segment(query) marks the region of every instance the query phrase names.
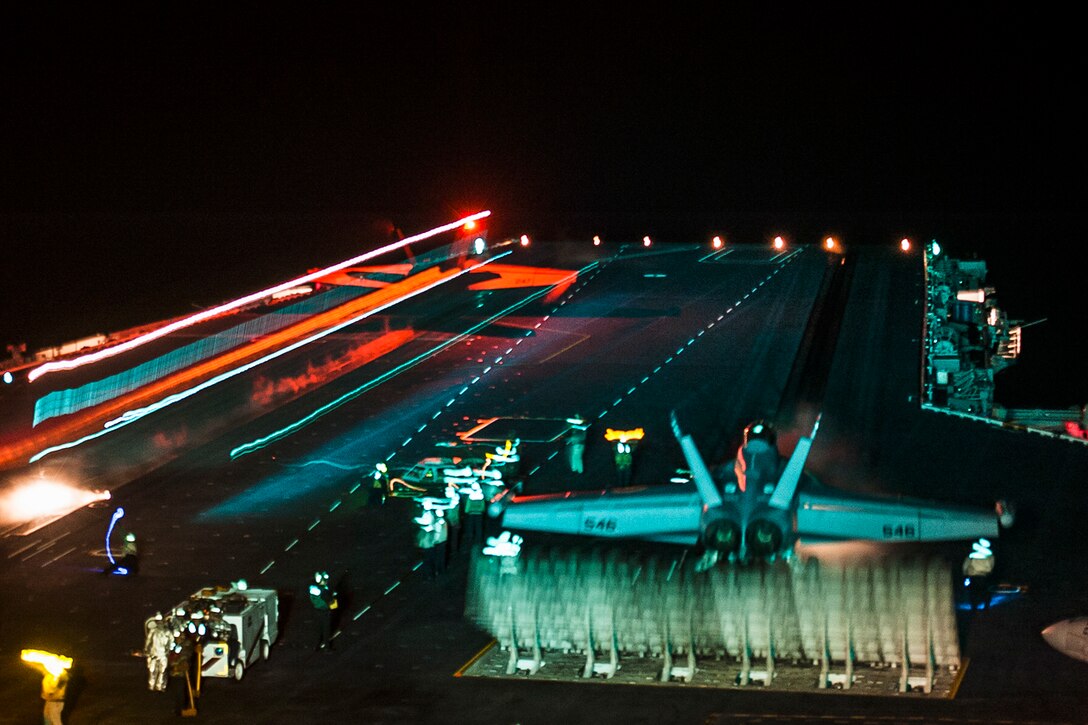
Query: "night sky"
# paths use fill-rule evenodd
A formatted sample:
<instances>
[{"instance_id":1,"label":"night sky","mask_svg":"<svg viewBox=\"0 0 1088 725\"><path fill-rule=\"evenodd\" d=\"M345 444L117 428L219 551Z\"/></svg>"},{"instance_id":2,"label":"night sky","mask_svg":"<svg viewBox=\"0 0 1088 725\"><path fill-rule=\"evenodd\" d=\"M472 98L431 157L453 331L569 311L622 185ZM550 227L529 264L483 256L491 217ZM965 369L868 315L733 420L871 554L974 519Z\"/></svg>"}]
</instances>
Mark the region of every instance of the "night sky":
<instances>
[{"instance_id":1,"label":"night sky","mask_svg":"<svg viewBox=\"0 0 1088 725\"><path fill-rule=\"evenodd\" d=\"M27 340L32 348L177 314L229 298L387 241L395 228L411 233L482 208L493 209L492 236L528 232L538 239L632 239L648 232L661 241L705 241L712 232L753 244L779 232L803 242L834 232L848 243L894 243L901 235L939 239L955 254L988 259L993 283L1013 318L1050 318L1025 337L1028 377L1051 380L1009 395L1042 396L1052 406L1088 402L1088 386L1066 340L1085 331L1079 211L1083 202L1082 51L1073 19L1033 9L903 4L795 8L690 10L685 3L638 12L624 4L408 3L378 11L361 4L184 3L165 10L152 4L90 3L10 9L0 25L2 292L0 298L0 343Z\"/></svg>"}]
</instances>

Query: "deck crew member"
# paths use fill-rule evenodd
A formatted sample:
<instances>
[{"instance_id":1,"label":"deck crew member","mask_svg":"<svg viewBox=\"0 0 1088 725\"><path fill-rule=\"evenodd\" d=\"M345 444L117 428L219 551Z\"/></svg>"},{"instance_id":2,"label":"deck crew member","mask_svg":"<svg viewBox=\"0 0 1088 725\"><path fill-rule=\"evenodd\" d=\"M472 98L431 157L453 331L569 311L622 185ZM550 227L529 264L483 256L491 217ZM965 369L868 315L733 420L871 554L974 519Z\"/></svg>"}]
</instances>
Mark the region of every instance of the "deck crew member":
<instances>
[{"instance_id":1,"label":"deck crew member","mask_svg":"<svg viewBox=\"0 0 1088 725\"><path fill-rule=\"evenodd\" d=\"M569 465L572 472L580 475L583 471L583 463L588 424L578 414L565 420L570 427L567 434L566 443Z\"/></svg>"},{"instance_id":2,"label":"deck crew member","mask_svg":"<svg viewBox=\"0 0 1088 725\"><path fill-rule=\"evenodd\" d=\"M327 572L315 572L314 581L309 587L310 600L317 614L319 635L317 649L332 649L333 616L338 607L338 601L336 592L332 590L329 584L329 576Z\"/></svg>"},{"instance_id":3,"label":"deck crew member","mask_svg":"<svg viewBox=\"0 0 1088 725\"><path fill-rule=\"evenodd\" d=\"M431 511L426 510L414 520L418 527L416 534L416 545L422 556L424 576L432 580L437 578L438 571L436 559L437 543L435 537L434 516Z\"/></svg>"},{"instance_id":4,"label":"deck crew member","mask_svg":"<svg viewBox=\"0 0 1088 725\"><path fill-rule=\"evenodd\" d=\"M167 623L163 618L161 613L157 613L147 633L144 650L146 658L148 671L148 686L150 691L165 691L167 687L166 683L169 653L174 641L174 637Z\"/></svg>"},{"instance_id":5,"label":"deck crew member","mask_svg":"<svg viewBox=\"0 0 1088 725\"><path fill-rule=\"evenodd\" d=\"M483 517L486 504L481 486L477 483L473 483L469 489L468 497L465 503L466 542L470 544L477 544L483 542Z\"/></svg>"}]
</instances>

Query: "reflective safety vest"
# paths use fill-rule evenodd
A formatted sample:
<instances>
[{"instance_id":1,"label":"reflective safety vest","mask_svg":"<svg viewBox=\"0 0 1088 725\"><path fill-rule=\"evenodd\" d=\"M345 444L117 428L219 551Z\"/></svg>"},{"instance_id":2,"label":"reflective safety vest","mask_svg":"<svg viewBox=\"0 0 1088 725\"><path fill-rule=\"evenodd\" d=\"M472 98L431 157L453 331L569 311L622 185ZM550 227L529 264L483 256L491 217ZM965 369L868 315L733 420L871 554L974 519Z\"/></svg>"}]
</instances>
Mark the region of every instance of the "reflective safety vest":
<instances>
[{"instance_id":1,"label":"reflective safety vest","mask_svg":"<svg viewBox=\"0 0 1088 725\"><path fill-rule=\"evenodd\" d=\"M319 586L319 593L313 593L313 586L311 586L310 598L313 606L317 609L336 609L338 606L338 600L335 593L325 586Z\"/></svg>"}]
</instances>

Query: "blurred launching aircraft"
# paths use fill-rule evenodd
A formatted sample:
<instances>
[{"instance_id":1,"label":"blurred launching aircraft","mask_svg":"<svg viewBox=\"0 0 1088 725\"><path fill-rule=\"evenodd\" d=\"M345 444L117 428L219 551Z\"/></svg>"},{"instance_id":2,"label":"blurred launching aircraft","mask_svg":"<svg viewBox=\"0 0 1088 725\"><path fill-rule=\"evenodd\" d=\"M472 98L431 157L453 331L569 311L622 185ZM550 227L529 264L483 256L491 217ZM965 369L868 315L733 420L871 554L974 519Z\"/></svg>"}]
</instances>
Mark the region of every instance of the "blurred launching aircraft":
<instances>
[{"instance_id":1,"label":"blurred launching aircraft","mask_svg":"<svg viewBox=\"0 0 1088 725\"><path fill-rule=\"evenodd\" d=\"M571 270L493 263L484 268L473 271L467 289L474 291L480 291L510 288L558 286L560 292L565 291L578 276ZM417 270L411 263L394 264L349 268L319 280L324 284L366 287L380 289L407 278Z\"/></svg>"},{"instance_id":2,"label":"blurred launching aircraft","mask_svg":"<svg viewBox=\"0 0 1088 725\"><path fill-rule=\"evenodd\" d=\"M489 257L505 247L516 246L512 240L491 245L486 242L486 231L475 223L462 229L451 244L426 251L415 252L409 246L403 249L406 259L390 263L346 267L320 279L320 284L365 287L380 289L407 279L421 270L435 265L442 269L467 268L472 260ZM578 277L572 270L537 267L493 262L473 270L466 288L473 291L487 291L512 288L557 286L551 296L560 296Z\"/></svg>"},{"instance_id":3,"label":"blurred launching aircraft","mask_svg":"<svg viewBox=\"0 0 1088 725\"><path fill-rule=\"evenodd\" d=\"M600 492L580 492L516 497L504 506L500 501L489 513L503 516L503 528L618 539L629 538L704 547L704 567L723 557L740 562L774 558L791 552L795 543L858 540L891 542L952 541L997 536L1000 526L1013 523L1005 505L999 501L995 510L973 509L930 501L881 497L838 491L819 484L803 467L819 426L819 418L808 436L801 437L788 460L779 454L774 427L760 420L747 426L732 469L714 479L690 435L683 433L673 413L671 424L691 472L691 483L619 488Z\"/></svg>"}]
</instances>

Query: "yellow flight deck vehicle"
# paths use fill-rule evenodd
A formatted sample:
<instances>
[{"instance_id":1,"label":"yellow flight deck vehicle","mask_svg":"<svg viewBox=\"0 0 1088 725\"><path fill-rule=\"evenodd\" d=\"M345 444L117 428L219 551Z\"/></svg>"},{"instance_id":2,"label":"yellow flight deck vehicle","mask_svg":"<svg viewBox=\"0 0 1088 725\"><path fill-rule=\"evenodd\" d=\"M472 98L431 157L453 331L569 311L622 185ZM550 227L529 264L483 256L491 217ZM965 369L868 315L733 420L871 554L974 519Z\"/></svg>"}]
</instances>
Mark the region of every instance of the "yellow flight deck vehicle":
<instances>
[{"instance_id":1,"label":"yellow flight deck vehicle","mask_svg":"<svg viewBox=\"0 0 1088 725\"><path fill-rule=\"evenodd\" d=\"M198 591L169 611L161 620L151 616L145 623L145 635L152 627L165 625L173 632L176 644L186 637L192 640L201 656L199 677L232 677L236 680L241 680L247 668L257 661L267 659L272 645L278 637L278 593L273 589L249 589L243 579L228 587L207 587Z\"/></svg>"}]
</instances>

